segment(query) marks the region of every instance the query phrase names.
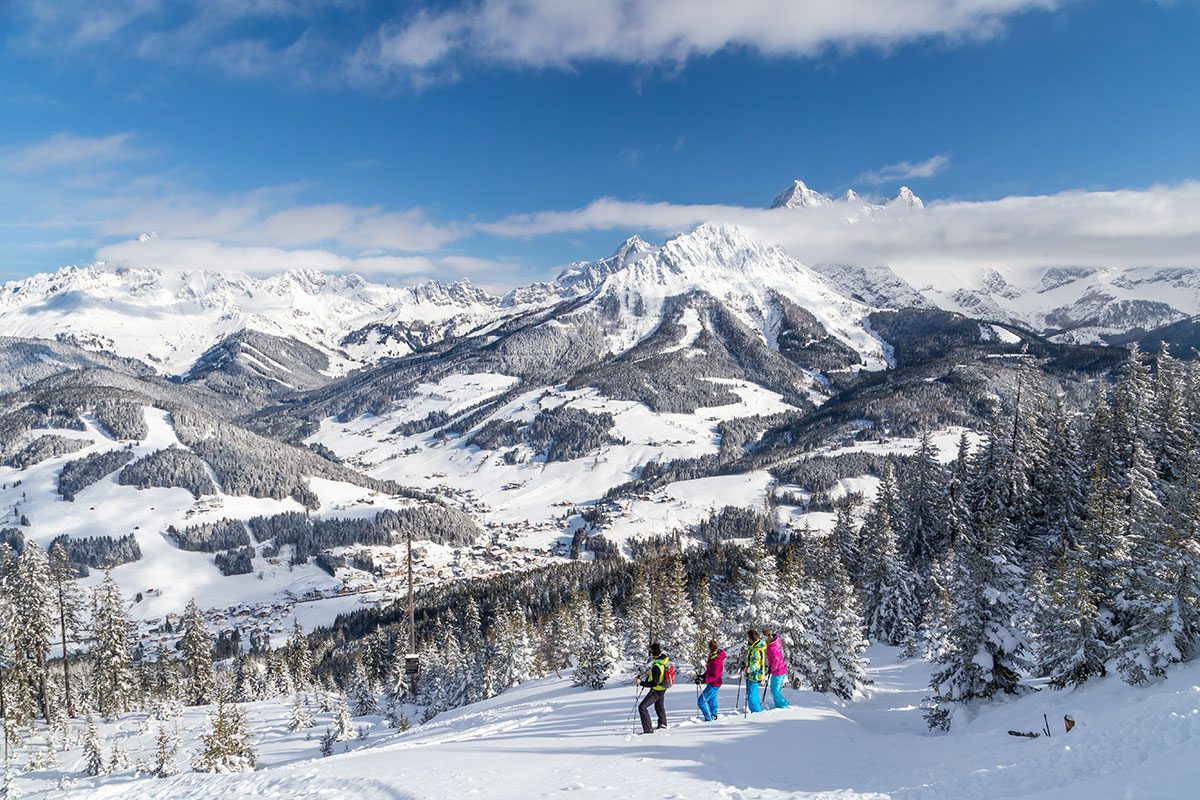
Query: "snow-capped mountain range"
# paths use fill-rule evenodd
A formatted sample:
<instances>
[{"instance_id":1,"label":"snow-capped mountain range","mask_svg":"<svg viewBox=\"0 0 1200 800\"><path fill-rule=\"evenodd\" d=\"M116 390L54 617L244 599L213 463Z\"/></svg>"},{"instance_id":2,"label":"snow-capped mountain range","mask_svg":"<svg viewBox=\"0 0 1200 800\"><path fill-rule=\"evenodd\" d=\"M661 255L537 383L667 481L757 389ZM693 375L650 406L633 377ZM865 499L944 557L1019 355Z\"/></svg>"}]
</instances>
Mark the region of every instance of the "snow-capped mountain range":
<instances>
[{"instance_id":1,"label":"snow-capped mountain range","mask_svg":"<svg viewBox=\"0 0 1200 800\"><path fill-rule=\"evenodd\" d=\"M652 328L663 299L701 289L728 299L740 317L771 341L771 292L830 312L821 322L861 350L867 345L851 330L858 305L878 308L933 307L988 320L1017 324L1064 342L1089 343L1165 326L1200 314L1200 271L1178 269L1109 269L1099 266L1011 270L1001 268L964 273L897 271L885 265L799 264L777 248L752 240L745 231L710 225L659 246L633 236L608 257L569 265L553 281L515 288L503 297L493 296L464 279L450 283L431 281L410 286L387 286L358 277L297 269L266 278L216 271L174 273L148 269L113 269L102 264L64 268L0 286L0 336L57 339L92 350L143 360L163 375L186 375L204 355L227 338L247 329L314 347L328 358L319 371L330 378L455 337L523 312L593 295L592 302L621 306L626 324L609 334L613 348L629 347ZM781 213L801 214L816 208L837 207L849 222L899 206L920 213L924 203L905 187L886 203L870 203L852 191L835 200L796 180L770 204Z\"/></svg>"}]
</instances>

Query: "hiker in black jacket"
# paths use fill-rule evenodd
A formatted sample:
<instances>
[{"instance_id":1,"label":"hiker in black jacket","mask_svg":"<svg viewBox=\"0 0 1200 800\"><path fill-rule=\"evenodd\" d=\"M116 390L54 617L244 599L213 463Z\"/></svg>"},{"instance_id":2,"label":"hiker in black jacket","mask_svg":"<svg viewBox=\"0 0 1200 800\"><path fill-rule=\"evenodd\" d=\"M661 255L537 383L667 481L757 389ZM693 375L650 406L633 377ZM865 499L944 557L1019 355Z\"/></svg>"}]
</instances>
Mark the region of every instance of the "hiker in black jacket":
<instances>
[{"instance_id":1,"label":"hiker in black jacket","mask_svg":"<svg viewBox=\"0 0 1200 800\"><path fill-rule=\"evenodd\" d=\"M665 709L665 692L670 684L669 671L673 670L659 643L655 642L650 646L650 653L653 660L646 674L636 680L637 685L647 687L648 691L638 707L644 734L654 733L650 720L649 709L653 704L657 717L657 729L664 729L668 727Z\"/></svg>"}]
</instances>

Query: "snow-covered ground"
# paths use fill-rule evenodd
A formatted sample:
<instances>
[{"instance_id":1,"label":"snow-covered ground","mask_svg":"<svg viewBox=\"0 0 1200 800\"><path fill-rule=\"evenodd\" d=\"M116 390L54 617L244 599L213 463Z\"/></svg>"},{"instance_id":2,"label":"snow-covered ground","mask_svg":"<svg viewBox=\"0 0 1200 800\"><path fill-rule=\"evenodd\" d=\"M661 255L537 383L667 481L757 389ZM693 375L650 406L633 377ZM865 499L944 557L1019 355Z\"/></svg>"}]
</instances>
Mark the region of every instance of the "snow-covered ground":
<instances>
[{"instance_id":1,"label":"snow-covered ground","mask_svg":"<svg viewBox=\"0 0 1200 800\"><path fill-rule=\"evenodd\" d=\"M1200 780L1200 663L1177 668L1166 680L1147 688L1132 688L1111 677L1072 691L1044 691L981 709L973 719L957 719L949 735L928 735L918 708L930 674L927 662L897 660L894 649L877 647L870 650L874 683L865 697L845 705L811 692L787 692L793 708L745 717L735 711L736 682L721 689L722 719L710 724L697 721L693 686L681 682L667 694L671 729L642 737L628 720L635 689L621 681L600 692L570 687L568 679L549 678L529 683L483 703L446 713L403 734L381 727L377 717L355 720L371 728L367 739L338 746L334 757L319 758L317 741L332 715L319 715L312 731L286 732L287 703L262 703L249 705L259 759L258 772L227 776L187 773L169 779L135 778L131 769L106 778L74 778L60 790L57 770L21 781L29 797L75 800L213 800L236 797L383 800L588 796L610 798L800 798L828 800L972 800L1095 800L1099 798L1192 799ZM154 724L141 733L137 717L116 724L135 762L153 747ZM205 726L206 709L190 709L180 721L185 750L195 751L195 739ZM1053 736L1033 739L1010 737L1007 730L1039 730L1046 714ZM78 750L63 758L68 773L82 768ZM1079 722L1071 734L1064 733L1062 719L1068 712Z\"/></svg>"}]
</instances>

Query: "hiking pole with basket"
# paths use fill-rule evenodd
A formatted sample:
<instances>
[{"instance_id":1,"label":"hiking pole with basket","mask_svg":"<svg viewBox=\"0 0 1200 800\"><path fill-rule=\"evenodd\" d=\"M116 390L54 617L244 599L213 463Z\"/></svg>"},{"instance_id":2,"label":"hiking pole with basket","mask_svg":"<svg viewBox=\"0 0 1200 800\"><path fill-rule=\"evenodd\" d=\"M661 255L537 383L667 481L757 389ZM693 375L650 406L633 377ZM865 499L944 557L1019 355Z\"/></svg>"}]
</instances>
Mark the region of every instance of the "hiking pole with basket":
<instances>
[{"instance_id":1,"label":"hiking pole with basket","mask_svg":"<svg viewBox=\"0 0 1200 800\"><path fill-rule=\"evenodd\" d=\"M645 690L644 686L639 685L637 688L637 693L635 697L635 701L626 719L623 727L628 727L628 725L632 720L634 714L637 710L642 695Z\"/></svg>"}]
</instances>

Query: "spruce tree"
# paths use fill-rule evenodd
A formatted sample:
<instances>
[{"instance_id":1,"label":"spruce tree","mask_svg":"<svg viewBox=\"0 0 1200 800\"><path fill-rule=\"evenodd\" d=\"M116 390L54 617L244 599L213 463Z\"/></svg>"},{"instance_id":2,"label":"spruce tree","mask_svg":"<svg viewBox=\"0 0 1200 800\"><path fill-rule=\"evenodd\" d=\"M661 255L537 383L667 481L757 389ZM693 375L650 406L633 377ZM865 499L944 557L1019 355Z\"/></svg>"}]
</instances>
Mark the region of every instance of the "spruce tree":
<instances>
[{"instance_id":1,"label":"spruce tree","mask_svg":"<svg viewBox=\"0 0 1200 800\"><path fill-rule=\"evenodd\" d=\"M1028 665L1028 643L1018 624L1024 615L1023 573L1016 560L1011 526L1008 519L1005 499L1009 480L1005 473L1011 463L1004 452L1008 439L993 431L984 447L975 455L973 467L974 478L971 494L973 512L970 533L955 546L954 572L950 594L952 607L946 650L935 659L938 667L931 680L932 702L925 716L931 728L947 729L955 705L1020 692L1020 674Z\"/></svg>"},{"instance_id":2,"label":"spruce tree","mask_svg":"<svg viewBox=\"0 0 1200 800\"><path fill-rule=\"evenodd\" d=\"M859 532L854 521L854 505L849 497L835 503L835 524L830 537L836 549L843 568L852 581L857 582L861 575L861 552Z\"/></svg>"},{"instance_id":3,"label":"spruce tree","mask_svg":"<svg viewBox=\"0 0 1200 800\"><path fill-rule=\"evenodd\" d=\"M300 692L298 690L294 695L288 726L289 732L295 732L302 729L312 728L314 725L314 721L306 703L303 699Z\"/></svg>"},{"instance_id":4,"label":"spruce tree","mask_svg":"<svg viewBox=\"0 0 1200 800\"><path fill-rule=\"evenodd\" d=\"M688 654L688 662L702 670L706 664L709 651L708 644L709 640L719 640L722 615L720 609L713 599L707 575L702 575L694 586L692 608L695 627L695 636Z\"/></svg>"},{"instance_id":5,"label":"spruce tree","mask_svg":"<svg viewBox=\"0 0 1200 800\"><path fill-rule=\"evenodd\" d=\"M334 732L337 741L348 741L356 738L356 732L354 728L349 708L344 695L339 695L335 709Z\"/></svg>"},{"instance_id":6,"label":"spruce tree","mask_svg":"<svg viewBox=\"0 0 1200 800\"><path fill-rule=\"evenodd\" d=\"M754 544L743 550L744 568L740 571L738 583L734 586L735 606L731 621L735 627L728 631L732 641L744 642L747 629L779 631L784 627L784 598L780 584L777 558L763 539L757 539Z\"/></svg>"},{"instance_id":7,"label":"spruce tree","mask_svg":"<svg viewBox=\"0 0 1200 800\"><path fill-rule=\"evenodd\" d=\"M1056 574L1050 588L1049 599L1042 609L1038 648L1041 672L1049 677L1049 684L1056 688L1080 685L1092 677L1105 674L1109 650L1102 637L1099 622L1099 608L1091 585L1087 554L1079 550L1069 550L1061 556Z\"/></svg>"},{"instance_id":8,"label":"spruce tree","mask_svg":"<svg viewBox=\"0 0 1200 800\"><path fill-rule=\"evenodd\" d=\"M92 669L92 690L98 710L107 717L123 712L128 708L135 686L131 647L133 632L125 608L125 602L110 573L94 592L92 624L93 644L91 653Z\"/></svg>"},{"instance_id":9,"label":"spruce tree","mask_svg":"<svg viewBox=\"0 0 1200 800\"><path fill-rule=\"evenodd\" d=\"M178 770L175 762L178 750L178 743L176 737L169 731L165 725L159 725L156 734L155 754L152 769L152 773L155 777L166 778L177 774Z\"/></svg>"},{"instance_id":10,"label":"spruce tree","mask_svg":"<svg viewBox=\"0 0 1200 800\"><path fill-rule=\"evenodd\" d=\"M915 581L898 552L896 530L891 510L898 505L893 471L889 463L884 469L875 506L862 530L862 574L861 581L868 636L885 644L898 646L913 642L920 613L920 606L915 587Z\"/></svg>"},{"instance_id":11,"label":"spruce tree","mask_svg":"<svg viewBox=\"0 0 1200 800\"><path fill-rule=\"evenodd\" d=\"M634 580L633 588L627 600L622 623L622 629L625 659L641 664L647 661L650 644L659 637L660 621L656 614L652 586L644 572L639 571Z\"/></svg>"},{"instance_id":12,"label":"spruce tree","mask_svg":"<svg viewBox=\"0 0 1200 800\"><path fill-rule=\"evenodd\" d=\"M200 752L192 767L199 772L222 773L235 773L255 770L256 756L250 742L243 717L236 705L226 703L223 698L218 700L218 706L211 716L210 730L201 737Z\"/></svg>"},{"instance_id":13,"label":"spruce tree","mask_svg":"<svg viewBox=\"0 0 1200 800\"><path fill-rule=\"evenodd\" d=\"M72 718L75 714L75 700L72 690L70 670L71 657L68 640L77 636L84 630L83 613L84 601L75 580L75 571L62 544L55 542L50 551L50 573L53 587L54 613L58 623L59 643L62 655L62 673L64 700L67 716Z\"/></svg>"},{"instance_id":14,"label":"spruce tree","mask_svg":"<svg viewBox=\"0 0 1200 800\"><path fill-rule=\"evenodd\" d=\"M353 716L365 716L375 714L378 706L377 700L374 688L361 661L355 661L351 680L349 693Z\"/></svg>"},{"instance_id":15,"label":"spruce tree","mask_svg":"<svg viewBox=\"0 0 1200 800\"><path fill-rule=\"evenodd\" d=\"M53 580L45 551L35 542L29 542L17 559L13 601L15 616L14 647L17 657L9 671L15 685L16 696L29 705L21 709L19 700L17 711L27 717L39 712L49 726L52 715L48 666L50 641L57 627L53 614Z\"/></svg>"},{"instance_id":16,"label":"spruce tree","mask_svg":"<svg viewBox=\"0 0 1200 800\"><path fill-rule=\"evenodd\" d=\"M107 773L107 767L98 732L94 721L89 715L87 719L83 743L84 774L93 778Z\"/></svg>"},{"instance_id":17,"label":"spruce tree","mask_svg":"<svg viewBox=\"0 0 1200 800\"><path fill-rule=\"evenodd\" d=\"M660 643L669 657L682 664L689 663L691 651L696 640L697 630L688 596L686 579L681 558L673 557L668 560L659 591L656 596L656 607L664 623Z\"/></svg>"},{"instance_id":18,"label":"spruce tree","mask_svg":"<svg viewBox=\"0 0 1200 800\"><path fill-rule=\"evenodd\" d=\"M212 702L213 686L212 649L213 638L208 628L204 614L193 599L186 606L182 622L183 634L180 641L182 686L184 704L195 706Z\"/></svg>"},{"instance_id":19,"label":"spruce tree","mask_svg":"<svg viewBox=\"0 0 1200 800\"><path fill-rule=\"evenodd\" d=\"M462 634L461 638L462 644L464 692L464 702L468 704L476 703L483 699L483 659L484 655L483 644L484 638L481 612L475 600L472 596L468 601L463 614Z\"/></svg>"},{"instance_id":20,"label":"spruce tree","mask_svg":"<svg viewBox=\"0 0 1200 800\"><path fill-rule=\"evenodd\" d=\"M312 665L311 652L306 638L298 620L294 620L293 629L286 645L286 656L287 666L290 671L293 685L296 689L302 691L312 687Z\"/></svg>"},{"instance_id":21,"label":"spruce tree","mask_svg":"<svg viewBox=\"0 0 1200 800\"><path fill-rule=\"evenodd\" d=\"M928 428L923 428L920 435L919 446L900 486L905 508L903 527L898 530L898 549L908 567L922 585L926 582L934 560L943 552L948 540L946 523L949 500L945 493L945 478L944 471L937 459L937 451Z\"/></svg>"},{"instance_id":22,"label":"spruce tree","mask_svg":"<svg viewBox=\"0 0 1200 800\"><path fill-rule=\"evenodd\" d=\"M815 691L832 693L843 700L851 700L872 682L867 673L868 660L863 656L869 644L862 631L862 615L848 576L841 564L832 542L814 537L814 557L806 560L802 575L806 584L816 588L817 594L810 606L810 616L805 629L816 631L810 655L804 663L808 665L807 679Z\"/></svg>"},{"instance_id":23,"label":"spruce tree","mask_svg":"<svg viewBox=\"0 0 1200 800\"><path fill-rule=\"evenodd\" d=\"M616 671L620 652L617 640L616 627L611 602L608 596L604 595L601 599L598 609L591 621L590 630L590 637L584 647L579 665L576 669L573 683L577 686L585 686L595 689L602 689Z\"/></svg>"}]
</instances>

